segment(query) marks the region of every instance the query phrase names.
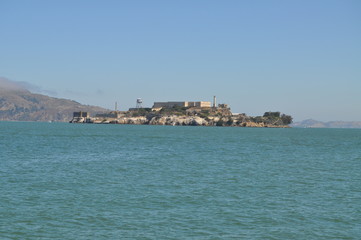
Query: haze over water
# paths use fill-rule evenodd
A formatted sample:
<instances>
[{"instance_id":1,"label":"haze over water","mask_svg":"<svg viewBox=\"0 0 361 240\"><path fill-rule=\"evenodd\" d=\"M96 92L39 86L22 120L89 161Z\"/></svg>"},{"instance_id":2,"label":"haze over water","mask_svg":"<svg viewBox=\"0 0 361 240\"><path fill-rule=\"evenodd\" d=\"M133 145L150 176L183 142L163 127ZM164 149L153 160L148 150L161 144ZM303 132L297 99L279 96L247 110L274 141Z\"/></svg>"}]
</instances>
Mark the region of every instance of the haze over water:
<instances>
[{"instance_id":1,"label":"haze over water","mask_svg":"<svg viewBox=\"0 0 361 240\"><path fill-rule=\"evenodd\" d=\"M59 123L40 123L0 122L0 239L235 239L358 239L361 235L360 225L361 221L360 201L361 197L361 129L264 129L213 127L187 127L108 125L78 125Z\"/></svg>"}]
</instances>

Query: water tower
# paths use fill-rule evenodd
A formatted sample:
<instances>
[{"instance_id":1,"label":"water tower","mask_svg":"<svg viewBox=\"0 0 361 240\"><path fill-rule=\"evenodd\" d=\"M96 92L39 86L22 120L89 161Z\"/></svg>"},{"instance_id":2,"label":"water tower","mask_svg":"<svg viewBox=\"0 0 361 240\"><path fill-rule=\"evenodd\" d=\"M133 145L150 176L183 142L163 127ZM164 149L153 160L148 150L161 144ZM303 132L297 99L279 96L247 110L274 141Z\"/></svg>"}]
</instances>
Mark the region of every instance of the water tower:
<instances>
[{"instance_id":1,"label":"water tower","mask_svg":"<svg viewBox=\"0 0 361 240\"><path fill-rule=\"evenodd\" d=\"M136 101L136 107L137 109L142 108L142 102L143 102L141 98L138 98Z\"/></svg>"}]
</instances>

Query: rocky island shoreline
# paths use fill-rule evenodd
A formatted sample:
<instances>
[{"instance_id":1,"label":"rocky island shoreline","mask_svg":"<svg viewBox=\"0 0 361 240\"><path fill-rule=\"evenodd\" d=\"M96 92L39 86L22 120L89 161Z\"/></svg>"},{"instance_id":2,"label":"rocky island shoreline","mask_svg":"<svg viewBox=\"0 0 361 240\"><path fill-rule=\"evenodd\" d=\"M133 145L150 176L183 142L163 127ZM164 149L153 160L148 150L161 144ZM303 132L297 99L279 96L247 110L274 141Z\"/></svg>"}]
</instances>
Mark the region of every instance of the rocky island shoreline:
<instances>
[{"instance_id":1,"label":"rocky island shoreline","mask_svg":"<svg viewBox=\"0 0 361 240\"><path fill-rule=\"evenodd\" d=\"M216 107L183 106L175 105L170 107L152 108L139 108L129 109L129 111L114 111L104 114L98 114L94 117L90 117L88 113L84 112L74 112L73 118L69 123L109 124L121 124L144 125L159 125L182 126L221 126L244 127L258 127L281 128L289 128L292 121L292 117L278 112L265 112L263 116L250 117L245 114L233 114L227 104L221 104Z\"/></svg>"}]
</instances>

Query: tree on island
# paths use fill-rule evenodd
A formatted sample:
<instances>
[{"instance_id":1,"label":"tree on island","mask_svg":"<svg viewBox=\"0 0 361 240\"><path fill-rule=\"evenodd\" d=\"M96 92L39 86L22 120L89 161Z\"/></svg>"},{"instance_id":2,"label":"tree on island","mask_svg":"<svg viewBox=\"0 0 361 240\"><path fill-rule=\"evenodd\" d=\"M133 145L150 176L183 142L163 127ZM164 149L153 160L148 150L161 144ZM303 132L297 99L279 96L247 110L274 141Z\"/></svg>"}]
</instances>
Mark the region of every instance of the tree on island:
<instances>
[{"instance_id":1,"label":"tree on island","mask_svg":"<svg viewBox=\"0 0 361 240\"><path fill-rule=\"evenodd\" d=\"M284 124L284 125L288 125L292 123L293 121L293 120L292 116L284 114L282 114L281 118Z\"/></svg>"},{"instance_id":2,"label":"tree on island","mask_svg":"<svg viewBox=\"0 0 361 240\"><path fill-rule=\"evenodd\" d=\"M293 119L290 115L282 114L282 116L280 112L274 112L268 111L270 112L265 112L263 116L263 121L268 124L279 125L288 125L292 123Z\"/></svg>"}]
</instances>

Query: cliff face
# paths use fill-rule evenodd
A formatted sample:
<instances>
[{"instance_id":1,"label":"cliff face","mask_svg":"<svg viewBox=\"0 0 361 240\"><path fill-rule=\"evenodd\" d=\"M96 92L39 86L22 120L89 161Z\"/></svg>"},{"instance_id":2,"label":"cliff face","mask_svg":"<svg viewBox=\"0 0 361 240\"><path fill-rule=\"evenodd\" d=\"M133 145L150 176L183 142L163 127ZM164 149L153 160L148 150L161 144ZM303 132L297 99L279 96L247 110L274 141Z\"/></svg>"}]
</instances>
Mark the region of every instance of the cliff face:
<instances>
[{"instance_id":1,"label":"cliff face","mask_svg":"<svg viewBox=\"0 0 361 240\"><path fill-rule=\"evenodd\" d=\"M8 89L0 88L0 121L62 121L67 122L72 116L74 111L84 111L94 113L107 111L107 110L99 107L87 106L71 100L54 98L39 94L35 94L23 89Z\"/></svg>"}]
</instances>

